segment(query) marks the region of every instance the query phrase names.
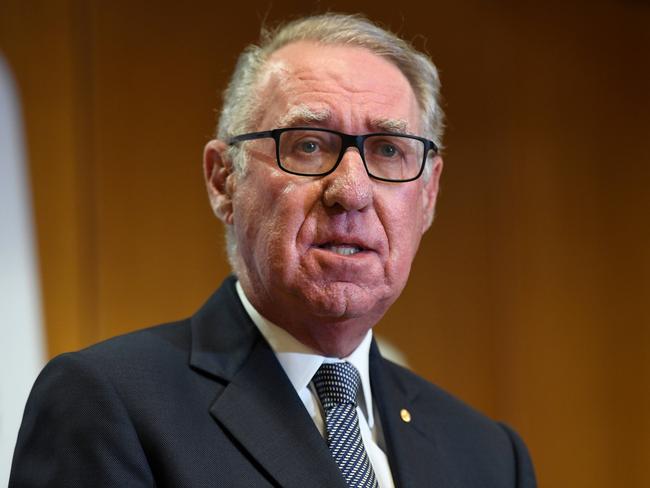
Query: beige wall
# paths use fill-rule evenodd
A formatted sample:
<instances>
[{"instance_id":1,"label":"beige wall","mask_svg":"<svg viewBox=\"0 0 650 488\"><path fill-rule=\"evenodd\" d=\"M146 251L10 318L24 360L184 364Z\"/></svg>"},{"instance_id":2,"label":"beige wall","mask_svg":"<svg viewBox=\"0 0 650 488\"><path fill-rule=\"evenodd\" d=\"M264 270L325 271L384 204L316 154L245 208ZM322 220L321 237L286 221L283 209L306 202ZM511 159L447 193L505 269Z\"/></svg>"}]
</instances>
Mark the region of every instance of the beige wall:
<instances>
[{"instance_id":1,"label":"beige wall","mask_svg":"<svg viewBox=\"0 0 650 488\"><path fill-rule=\"evenodd\" d=\"M406 352L416 370L489 414L513 424L527 440L543 487L650 486L647 462L650 457L650 312L650 93L650 6L644 1L575 3L441 2L424 10L411 1L388 5L362 0L354 6L412 39L429 50L441 70L448 122L446 165L436 223L425 238L406 291L376 330ZM222 12L217 2L45 1L4 0L0 5L0 47L14 69L23 99L38 235L50 356L143 326L189 315L227 274L220 227L210 213L201 178L201 150L212 132L221 91L239 50L256 36L260 18L276 19L307 12L306 1L273 5L240 3ZM318 3L325 8L351 10L349 2Z\"/></svg>"}]
</instances>

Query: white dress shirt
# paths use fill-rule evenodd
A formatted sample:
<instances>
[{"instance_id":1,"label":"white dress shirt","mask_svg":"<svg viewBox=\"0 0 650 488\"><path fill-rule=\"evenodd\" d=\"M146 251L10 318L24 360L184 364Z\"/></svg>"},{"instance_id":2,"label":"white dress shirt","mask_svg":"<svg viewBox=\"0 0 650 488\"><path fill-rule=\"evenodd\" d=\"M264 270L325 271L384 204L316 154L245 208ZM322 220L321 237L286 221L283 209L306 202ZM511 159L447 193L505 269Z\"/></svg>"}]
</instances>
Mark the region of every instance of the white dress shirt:
<instances>
[{"instance_id":1,"label":"white dress shirt","mask_svg":"<svg viewBox=\"0 0 650 488\"><path fill-rule=\"evenodd\" d=\"M347 357L342 359L325 357L316 353L310 348L297 340L285 330L264 318L252 305L246 296L239 282L236 282L236 289L242 304L254 323L271 347L289 379L323 437L326 435L323 409L311 381L318 368L325 362L335 362L346 361L352 364L359 372L362 384L362 390L359 394L357 410L362 440L379 484L380 488L395 488L386 454L380 446L385 446L380 425L373 404L369 373L369 351L372 339L371 329L357 348Z\"/></svg>"}]
</instances>

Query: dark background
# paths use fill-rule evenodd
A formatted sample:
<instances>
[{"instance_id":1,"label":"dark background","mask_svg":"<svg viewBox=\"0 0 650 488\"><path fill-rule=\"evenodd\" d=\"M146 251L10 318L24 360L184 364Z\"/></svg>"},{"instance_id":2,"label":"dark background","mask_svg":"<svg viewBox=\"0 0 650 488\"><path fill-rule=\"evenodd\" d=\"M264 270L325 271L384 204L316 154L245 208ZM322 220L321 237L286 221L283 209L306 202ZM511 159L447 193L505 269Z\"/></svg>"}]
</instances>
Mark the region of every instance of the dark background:
<instances>
[{"instance_id":1,"label":"dark background","mask_svg":"<svg viewBox=\"0 0 650 488\"><path fill-rule=\"evenodd\" d=\"M201 150L213 131L221 94L239 51L257 37L260 23L323 10L363 12L427 50L440 69L448 123L443 180L436 221L424 240L404 294L375 330L406 353L413 369L492 416L512 424L525 438L535 461L541 487L650 486L650 225L650 5L645 1L535 2L496 1L378 2L234 2L200 1L177 2L0 0L0 47L14 72L22 97L37 229L49 356L129 330L191 314L227 274L221 226L211 214L201 176Z\"/></svg>"}]
</instances>

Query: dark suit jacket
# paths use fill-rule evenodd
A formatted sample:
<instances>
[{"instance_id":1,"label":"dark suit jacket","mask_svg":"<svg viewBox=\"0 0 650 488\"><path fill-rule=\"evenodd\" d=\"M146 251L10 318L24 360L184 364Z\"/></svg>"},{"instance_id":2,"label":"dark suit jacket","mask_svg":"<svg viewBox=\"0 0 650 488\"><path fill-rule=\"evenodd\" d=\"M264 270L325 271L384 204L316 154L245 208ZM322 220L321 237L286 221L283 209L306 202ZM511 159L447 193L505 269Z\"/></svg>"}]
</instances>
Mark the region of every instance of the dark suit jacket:
<instances>
[{"instance_id":1,"label":"dark suit jacket","mask_svg":"<svg viewBox=\"0 0 650 488\"><path fill-rule=\"evenodd\" d=\"M324 441L271 350L241 306L230 277L193 318L117 337L76 353L65 354L52 360L39 376L28 401L15 452L9 487L268 487L346 487ZM512 430L490 420L414 374L383 359L373 343L370 360L371 382L387 446L387 454L397 487L530 488L535 486L533 471L525 446ZM409 410L413 419L407 424L399 418L402 407Z\"/></svg>"}]
</instances>

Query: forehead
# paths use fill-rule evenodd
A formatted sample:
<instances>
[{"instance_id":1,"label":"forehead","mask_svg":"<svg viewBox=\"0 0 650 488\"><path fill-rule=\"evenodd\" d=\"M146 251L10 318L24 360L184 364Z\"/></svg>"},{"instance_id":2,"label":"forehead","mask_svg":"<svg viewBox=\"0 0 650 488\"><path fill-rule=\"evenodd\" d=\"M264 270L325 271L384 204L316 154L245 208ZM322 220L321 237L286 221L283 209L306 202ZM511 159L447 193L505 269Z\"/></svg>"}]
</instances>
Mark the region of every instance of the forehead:
<instances>
[{"instance_id":1,"label":"forehead","mask_svg":"<svg viewBox=\"0 0 650 488\"><path fill-rule=\"evenodd\" d=\"M301 41L286 45L277 51L269 58L260 78L257 92L262 102L260 115L258 119L258 129L262 130L282 126L306 124L311 125L316 124L353 132L373 131L385 126L403 127L407 132L418 132L420 127L420 112L412 87L401 71L394 64L364 48L339 45L324 45L313 42Z\"/></svg>"}]
</instances>

